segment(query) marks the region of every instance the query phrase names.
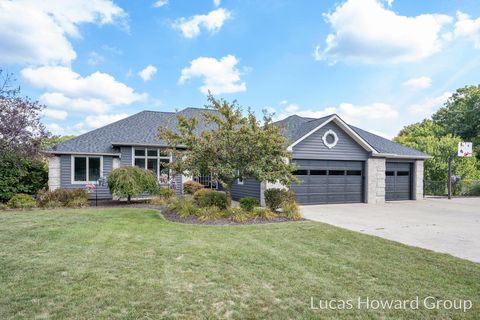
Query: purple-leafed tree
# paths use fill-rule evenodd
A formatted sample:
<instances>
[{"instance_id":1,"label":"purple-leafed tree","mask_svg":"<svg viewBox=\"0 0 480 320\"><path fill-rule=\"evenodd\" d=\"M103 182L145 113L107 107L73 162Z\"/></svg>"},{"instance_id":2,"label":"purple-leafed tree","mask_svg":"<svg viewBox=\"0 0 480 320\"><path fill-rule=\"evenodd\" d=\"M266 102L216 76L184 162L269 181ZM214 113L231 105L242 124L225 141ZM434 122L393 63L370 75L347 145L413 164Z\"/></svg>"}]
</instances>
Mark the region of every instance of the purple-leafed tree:
<instances>
[{"instance_id":1,"label":"purple-leafed tree","mask_svg":"<svg viewBox=\"0 0 480 320\"><path fill-rule=\"evenodd\" d=\"M40 120L42 111L44 107L38 101L34 101L27 97L20 96L20 87L15 87L13 84L15 80L12 74L6 72L0 68L0 153L5 154L16 154L34 157L39 155L42 139L50 137L50 135Z\"/></svg>"}]
</instances>

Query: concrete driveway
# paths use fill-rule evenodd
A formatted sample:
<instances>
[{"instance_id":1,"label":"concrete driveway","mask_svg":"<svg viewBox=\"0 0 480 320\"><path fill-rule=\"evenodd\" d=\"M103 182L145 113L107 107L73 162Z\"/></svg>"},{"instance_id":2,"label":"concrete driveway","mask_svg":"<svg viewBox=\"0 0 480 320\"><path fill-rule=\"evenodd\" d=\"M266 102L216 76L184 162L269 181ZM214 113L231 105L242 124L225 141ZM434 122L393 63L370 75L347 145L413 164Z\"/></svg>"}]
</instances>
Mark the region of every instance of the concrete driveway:
<instances>
[{"instance_id":1,"label":"concrete driveway","mask_svg":"<svg viewBox=\"0 0 480 320\"><path fill-rule=\"evenodd\" d=\"M305 218L330 224L352 230L400 242L408 245L420 247L470 260L480 264L480 198L459 198L450 200L446 199L427 199L419 201L406 201L388 202L384 204L373 205L369 204L348 204L301 206L301 210Z\"/></svg>"}]
</instances>

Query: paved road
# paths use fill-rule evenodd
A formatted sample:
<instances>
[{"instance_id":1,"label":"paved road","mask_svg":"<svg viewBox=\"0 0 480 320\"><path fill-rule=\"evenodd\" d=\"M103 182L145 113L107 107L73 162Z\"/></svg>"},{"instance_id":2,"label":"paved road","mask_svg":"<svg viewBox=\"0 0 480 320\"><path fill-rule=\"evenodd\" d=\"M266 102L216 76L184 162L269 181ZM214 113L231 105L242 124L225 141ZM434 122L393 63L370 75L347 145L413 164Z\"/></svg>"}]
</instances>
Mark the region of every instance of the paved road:
<instances>
[{"instance_id":1,"label":"paved road","mask_svg":"<svg viewBox=\"0 0 480 320\"><path fill-rule=\"evenodd\" d=\"M443 199L427 199L419 201L399 201L376 205L366 204L348 204L301 206L302 213L307 219L318 221L400 242L409 245L420 247L470 260L480 264L480 198L459 198L451 200Z\"/></svg>"}]
</instances>

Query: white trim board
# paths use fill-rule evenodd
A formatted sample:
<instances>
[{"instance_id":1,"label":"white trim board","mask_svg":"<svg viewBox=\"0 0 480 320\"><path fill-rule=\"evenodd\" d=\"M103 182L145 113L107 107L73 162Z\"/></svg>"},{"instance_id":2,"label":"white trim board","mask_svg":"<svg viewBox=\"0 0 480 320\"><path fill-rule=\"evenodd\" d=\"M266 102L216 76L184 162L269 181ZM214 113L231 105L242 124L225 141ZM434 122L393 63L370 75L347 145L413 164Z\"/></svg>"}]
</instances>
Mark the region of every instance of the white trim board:
<instances>
[{"instance_id":1,"label":"white trim board","mask_svg":"<svg viewBox=\"0 0 480 320\"><path fill-rule=\"evenodd\" d=\"M366 150L372 152L373 155L378 154L378 152L362 138L352 129L339 117L336 115L334 115L328 119L318 126L297 140L287 147L287 151L292 152L294 147L301 142L323 127L327 124L333 121L354 140Z\"/></svg>"}]
</instances>

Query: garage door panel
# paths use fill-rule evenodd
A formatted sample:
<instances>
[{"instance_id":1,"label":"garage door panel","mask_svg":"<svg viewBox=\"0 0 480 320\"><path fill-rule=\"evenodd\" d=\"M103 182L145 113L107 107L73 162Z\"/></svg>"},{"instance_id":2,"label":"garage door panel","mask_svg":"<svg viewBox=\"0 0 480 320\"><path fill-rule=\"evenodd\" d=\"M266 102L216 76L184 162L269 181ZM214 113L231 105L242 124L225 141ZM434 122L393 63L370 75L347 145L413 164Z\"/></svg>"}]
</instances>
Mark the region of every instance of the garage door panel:
<instances>
[{"instance_id":1,"label":"garage door panel","mask_svg":"<svg viewBox=\"0 0 480 320\"><path fill-rule=\"evenodd\" d=\"M411 163L391 162L386 162L386 193L385 198L390 201L395 200L409 200L411 197L411 190L412 186L411 179Z\"/></svg>"},{"instance_id":2,"label":"garage door panel","mask_svg":"<svg viewBox=\"0 0 480 320\"><path fill-rule=\"evenodd\" d=\"M311 160L293 160L299 166L299 170L308 170L308 176L296 176L303 180L304 184L293 184L291 189L295 192L297 202L304 204L344 203L347 202L363 202L363 162L355 161Z\"/></svg>"}]
</instances>

